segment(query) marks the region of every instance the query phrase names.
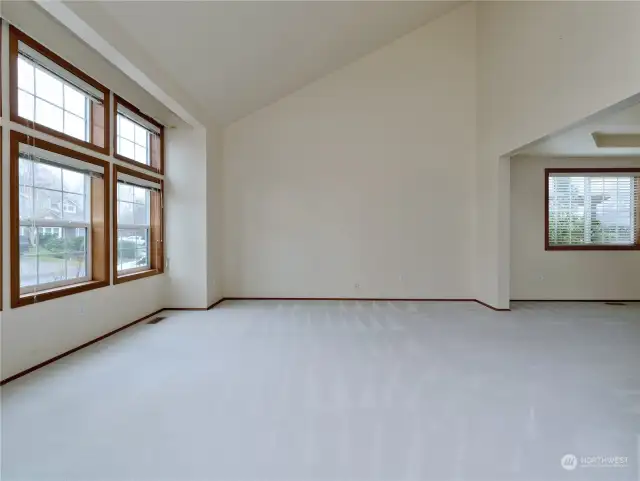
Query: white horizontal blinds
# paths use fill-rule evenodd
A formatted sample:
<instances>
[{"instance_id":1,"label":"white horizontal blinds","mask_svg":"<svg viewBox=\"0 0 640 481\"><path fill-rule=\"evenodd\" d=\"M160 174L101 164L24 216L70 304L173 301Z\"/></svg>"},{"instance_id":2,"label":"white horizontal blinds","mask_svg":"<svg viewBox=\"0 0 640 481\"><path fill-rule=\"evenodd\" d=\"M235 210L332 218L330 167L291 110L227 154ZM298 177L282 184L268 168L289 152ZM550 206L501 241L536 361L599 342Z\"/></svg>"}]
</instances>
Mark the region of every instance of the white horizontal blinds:
<instances>
[{"instance_id":1,"label":"white horizontal blinds","mask_svg":"<svg viewBox=\"0 0 640 481\"><path fill-rule=\"evenodd\" d=\"M159 136L162 130L156 125L150 122L138 114L118 103L117 108L117 112L122 115L126 117L132 121L143 127L147 130Z\"/></svg>"},{"instance_id":2,"label":"white horizontal blinds","mask_svg":"<svg viewBox=\"0 0 640 481\"><path fill-rule=\"evenodd\" d=\"M104 168L101 166L89 163L57 153L45 150L32 145L20 143L19 149L21 156L44 163L52 164L64 167L82 173L90 173L97 176L104 176Z\"/></svg>"},{"instance_id":3,"label":"white horizontal blinds","mask_svg":"<svg viewBox=\"0 0 640 481\"><path fill-rule=\"evenodd\" d=\"M40 67L48 71L76 88L92 98L95 102L103 103L104 99L104 93L90 84L65 69L44 55L40 53L23 42L19 40L18 49L19 55L31 61Z\"/></svg>"},{"instance_id":4,"label":"white horizontal blinds","mask_svg":"<svg viewBox=\"0 0 640 481\"><path fill-rule=\"evenodd\" d=\"M126 184L140 187L159 192L161 188L160 180L154 181L149 180L136 177L126 174L119 172L118 175L118 182Z\"/></svg>"},{"instance_id":5,"label":"white horizontal blinds","mask_svg":"<svg viewBox=\"0 0 640 481\"><path fill-rule=\"evenodd\" d=\"M549 175L549 186L549 244L557 246L605 245L633 245L637 243L638 230L637 225L639 201L638 183L639 173L614 173L583 173L572 175L563 173Z\"/></svg>"}]
</instances>

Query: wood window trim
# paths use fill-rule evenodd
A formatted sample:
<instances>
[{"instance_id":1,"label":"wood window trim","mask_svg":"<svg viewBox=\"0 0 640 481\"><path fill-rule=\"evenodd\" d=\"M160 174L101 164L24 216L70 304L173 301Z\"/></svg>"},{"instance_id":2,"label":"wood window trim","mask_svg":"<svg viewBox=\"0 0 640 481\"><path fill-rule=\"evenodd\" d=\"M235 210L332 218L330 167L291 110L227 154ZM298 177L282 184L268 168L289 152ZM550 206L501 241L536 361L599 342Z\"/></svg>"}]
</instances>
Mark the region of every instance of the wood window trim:
<instances>
[{"instance_id":1,"label":"wood window trim","mask_svg":"<svg viewBox=\"0 0 640 481\"><path fill-rule=\"evenodd\" d=\"M151 117L145 114L132 104L114 93L113 110L114 127L113 150L113 157L121 161L145 170L162 175L164 174L164 146L165 142L164 137L164 126ZM122 155L117 152L118 123L117 121L118 111L118 104L133 112L160 129L160 134L156 136L158 140L151 143L151 165L147 165Z\"/></svg>"},{"instance_id":2,"label":"wood window trim","mask_svg":"<svg viewBox=\"0 0 640 481\"><path fill-rule=\"evenodd\" d=\"M112 241L113 255L112 264L114 276L114 284L118 284L162 274L164 270L164 217L162 201L162 197L164 194L164 180L117 164L113 164L113 190L112 205L113 227L114 233L112 237ZM117 233L118 229L117 203L118 181L118 173L129 175L135 177L152 182L160 182L160 193L151 193L150 200L151 204L150 211L150 250L149 254L150 262L150 269L135 273L118 275L117 265L118 257L118 237Z\"/></svg>"},{"instance_id":3,"label":"wood window trim","mask_svg":"<svg viewBox=\"0 0 640 481\"><path fill-rule=\"evenodd\" d=\"M549 241L549 179L552 174L566 174L569 176L583 174L587 173L592 174L640 173L640 168L635 168L631 167L627 168L545 168L545 225L544 229L545 241L545 251L635 251L640 250L640 225L637 224L640 219L640 205L636 205L635 213L636 244L630 245L551 245ZM635 181L636 188L640 188L640 176Z\"/></svg>"},{"instance_id":4,"label":"wood window trim","mask_svg":"<svg viewBox=\"0 0 640 481\"><path fill-rule=\"evenodd\" d=\"M9 60L10 120L35 130L58 138L74 144L110 156L110 91L104 86L82 71L12 25L10 25ZM84 141L72 136L30 120L24 118L18 115L18 50L20 41L32 48L72 74L103 93L104 97L102 106L92 101L92 110L90 132L90 142Z\"/></svg>"},{"instance_id":5,"label":"wood window trim","mask_svg":"<svg viewBox=\"0 0 640 481\"><path fill-rule=\"evenodd\" d=\"M110 285L109 279L110 267L110 232L109 217L110 199L109 195L110 177L109 163L86 154L36 138L20 132L12 131L10 142L10 248L11 270L10 274L11 290L11 307L16 308L95 289ZM20 294L19 199L19 165L20 143L28 144L52 152L102 167L104 170L102 179L91 178L91 239L92 270L90 281L26 294Z\"/></svg>"}]
</instances>

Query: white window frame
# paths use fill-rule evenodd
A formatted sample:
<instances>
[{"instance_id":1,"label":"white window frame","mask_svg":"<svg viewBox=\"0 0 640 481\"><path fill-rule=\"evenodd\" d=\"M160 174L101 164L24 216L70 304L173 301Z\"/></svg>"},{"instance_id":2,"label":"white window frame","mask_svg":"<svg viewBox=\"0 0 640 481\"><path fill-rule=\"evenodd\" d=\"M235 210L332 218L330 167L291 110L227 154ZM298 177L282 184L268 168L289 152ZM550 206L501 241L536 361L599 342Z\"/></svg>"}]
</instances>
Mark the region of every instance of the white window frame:
<instances>
[{"instance_id":1,"label":"white window frame","mask_svg":"<svg viewBox=\"0 0 640 481\"><path fill-rule=\"evenodd\" d=\"M91 102L96 100L86 92L78 88L59 73L61 67L56 70L50 69L20 52L18 53L18 61L22 60L31 65L34 69L34 92L32 93L20 88L20 83L19 78L17 84L18 94L21 92L26 95L33 97L33 119L25 119L30 122L38 123L61 133L85 142L89 142L91 138L91 128L92 124L91 111L92 113ZM67 113L79 119L82 118L75 113L65 109L64 87L62 91L62 106L57 105L37 95L36 80L35 70L39 70L57 79L63 84L81 94L85 99L85 116L83 120L85 128L85 135L82 140L65 132L65 114ZM48 104L57 109L62 110L62 130L49 127L36 120L36 99ZM17 73L18 77L20 71L18 67ZM19 94L18 96L18 106L19 104Z\"/></svg>"},{"instance_id":2,"label":"white window frame","mask_svg":"<svg viewBox=\"0 0 640 481\"><path fill-rule=\"evenodd\" d=\"M146 205L147 211L147 224L123 224L118 220L118 224L116 227L116 246L118 245L119 231L122 230L145 230L146 236L146 246L147 256L146 254L147 264L144 266L140 266L124 269L116 269L116 275L126 275L149 270L151 267L151 248L150 244L151 238L151 226L150 222L151 208L151 201L150 192L148 192ZM141 185L129 183L125 181L116 179L114 187L117 191L119 184L128 185L149 190ZM120 202L135 204L127 201L121 201L116 195L116 202L115 209L119 209ZM116 259L116 267L119 263L120 249L117 249L115 253Z\"/></svg>"},{"instance_id":3,"label":"white window frame","mask_svg":"<svg viewBox=\"0 0 640 481\"><path fill-rule=\"evenodd\" d=\"M36 228L36 244L40 241L37 233L37 229L42 228L59 228L63 234L65 228L71 228L82 229L86 231L85 242L86 255L85 258L85 276L83 277L38 284L28 286L20 287L20 295L35 293L66 286L79 284L91 281L92 265L92 256L91 248L92 244L91 207L91 183L89 175L85 174L85 218L90 219L84 222L59 220L50 220L30 218L20 218L19 223L20 228ZM55 189L49 189L32 186L32 215L35 214L35 189L49 190L59 192ZM37 160L30 159L32 168L31 178L35 180L33 169ZM36 267L37 277L39 277L39 264L36 258ZM61 169L69 168L67 166L58 164ZM58 191L62 194L67 191L62 190ZM65 274L66 272L66 260L65 258ZM76 193L67 192L71 194L78 194Z\"/></svg>"},{"instance_id":4,"label":"white window frame","mask_svg":"<svg viewBox=\"0 0 640 481\"><path fill-rule=\"evenodd\" d=\"M116 120L117 124L116 133L117 131L116 140L116 153L134 162L147 166L151 166L151 153L152 131L145 125L149 123L143 123L128 115L120 111L122 107L118 106L118 110L116 112ZM135 159L135 146L142 147L142 145L137 143L134 141L127 139L120 134L122 130L120 126L120 121L124 116L127 120L144 129L146 134L145 159L144 163ZM134 144L134 158L130 157L121 153L120 149L121 139ZM135 140L135 133L134 138Z\"/></svg>"},{"instance_id":5,"label":"white window frame","mask_svg":"<svg viewBox=\"0 0 640 481\"><path fill-rule=\"evenodd\" d=\"M597 251L600 247L604 250L618 247L631 248L638 245L638 239L635 239L638 203L636 195L640 195L636 190L636 181L640 176L640 172L622 172L606 170L599 171L595 169L591 172L587 170L572 171L569 169L565 172L551 172L547 174L548 194L547 215L549 219L553 213L562 213L552 209L551 188L553 178L564 178L569 179L569 185L573 185L572 179L582 178L584 182L583 191L583 205L584 241L580 243L552 243L550 239L552 230L551 221L547 222L546 229L548 248L580 249L586 247ZM593 242L591 237L592 233L591 224L593 219L591 215L593 198L591 194L592 178L600 179L609 178L621 179L629 179L630 183L629 188L630 197L629 208L629 227L631 234L631 242L605 242L601 243Z\"/></svg>"}]
</instances>

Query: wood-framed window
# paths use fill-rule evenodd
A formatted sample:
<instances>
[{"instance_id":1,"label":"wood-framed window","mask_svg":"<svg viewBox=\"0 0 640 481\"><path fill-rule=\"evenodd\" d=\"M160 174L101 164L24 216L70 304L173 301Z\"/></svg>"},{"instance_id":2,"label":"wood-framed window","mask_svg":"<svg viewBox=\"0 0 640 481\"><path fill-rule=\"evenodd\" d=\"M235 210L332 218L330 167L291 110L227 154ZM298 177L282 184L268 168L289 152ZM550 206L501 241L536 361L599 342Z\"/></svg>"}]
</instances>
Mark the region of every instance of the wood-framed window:
<instances>
[{"instance_id":1,"label":"wood-framed window","mask_svg":"<svg viewBox=\"0 0 640 481\"><path fill-rule=\"evenodd\" d=\"M113 191L113 222L115 233L113 237L113 267L115 284L160 274L164 271L163 218L163 180L119 165L113 165L114 186Z\"/></svg>"},{"instance_id":2,"label":"wood-framed window","mask_svg":"<svg viewBox=\"0 0 640 481\"><path fill-rule=\"evenodd\" d=\"M10 25L10 100L11 120L34 129L104 154L109 156L109 114L110 93L107 88L15 27Z\"/></svg>"},{"instance_id":3,"label":"wood-framed window","mask_svg":"<svg viewBox=\"0 0 640 481\"><path fill-rule=\"evenodd\" d=\"M545 245L546 250L640 250L640 169L626 168L604 168L574 169L545 169L546 188Z\"/></svg>"},{"instance_id":4,"label":"wood-framed window","mask_svg":"<svg viewBox=\"0 0 640 481\"><path fill-rule=\"evenodd\" d=\"M122 161L131 163L137 166L160 174L164 174L164 126L142 112L130 103L114 94L114 104L115 144L114 157Z\"/></svg>"},{"instance_id":5,"label":"wood-framed window","mask_svg":"<svg viewBox=\"0 0 640 481\"><path fill-rule=\"evenodd\" d=\"M13 130L11 134L10 163L11 304L14 308L94 289L109 286L109 182L110 174L108 162Z\"/></svg>"}]
</instances>

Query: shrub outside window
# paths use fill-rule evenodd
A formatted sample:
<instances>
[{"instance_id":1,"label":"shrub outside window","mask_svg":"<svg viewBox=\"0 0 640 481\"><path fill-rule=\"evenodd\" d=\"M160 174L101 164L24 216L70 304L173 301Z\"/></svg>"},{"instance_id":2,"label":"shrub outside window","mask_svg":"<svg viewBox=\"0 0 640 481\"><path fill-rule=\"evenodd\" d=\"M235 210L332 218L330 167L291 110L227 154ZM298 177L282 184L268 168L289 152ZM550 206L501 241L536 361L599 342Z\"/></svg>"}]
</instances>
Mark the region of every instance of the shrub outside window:
<instances>
[{"instance_id":1,"label":"shrub outside window","mask_svg":"<svg viewBox=\"0 0 640 481\"><path fill-rule=\"evenodd\" d=\"M640 170L628 169L547 169L546 174L547 183L546 188L546 250L624 250L640 248Z\"/></svg>"}]
</instances>

